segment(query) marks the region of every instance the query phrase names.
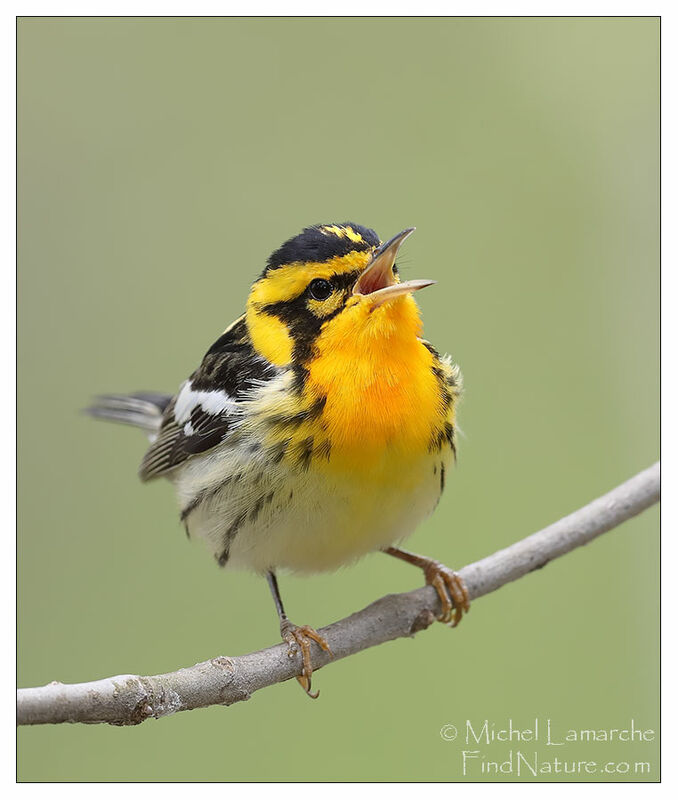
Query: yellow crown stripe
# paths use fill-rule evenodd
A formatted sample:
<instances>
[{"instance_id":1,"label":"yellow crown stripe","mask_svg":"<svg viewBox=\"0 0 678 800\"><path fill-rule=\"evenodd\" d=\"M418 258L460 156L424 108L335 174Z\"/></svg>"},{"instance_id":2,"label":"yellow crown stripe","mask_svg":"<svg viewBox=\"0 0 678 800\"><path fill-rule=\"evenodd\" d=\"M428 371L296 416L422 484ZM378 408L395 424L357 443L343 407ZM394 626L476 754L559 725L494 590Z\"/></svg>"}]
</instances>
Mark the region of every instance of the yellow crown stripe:
<instances>
[{"instance_id":1,"label":"yellow crown stripe","mask_svg":"<svg viewBox=\"0 0 678 800\"><path fill-rule=\"evenodd\" d=\"M322 226L320 230L324 233L333 234L340 238L346 238L358 244L365 244L365 241L360 233L356 231L350 226L326 225L328 226Z\"/></svg>"}]
</instances>

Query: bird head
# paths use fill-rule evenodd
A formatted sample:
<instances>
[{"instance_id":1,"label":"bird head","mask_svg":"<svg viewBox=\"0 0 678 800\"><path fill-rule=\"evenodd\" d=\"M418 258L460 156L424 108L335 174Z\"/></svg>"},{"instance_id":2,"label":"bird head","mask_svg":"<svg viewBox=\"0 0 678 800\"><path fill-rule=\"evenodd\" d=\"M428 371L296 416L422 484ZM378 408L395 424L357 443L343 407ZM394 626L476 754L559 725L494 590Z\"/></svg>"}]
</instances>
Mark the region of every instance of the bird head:
<instances>
[{"instance_id":1,"label":"bird head","mask_svg":"<svg viewBox=\"0 0 678 800\"><path fill-rule=\"evenodd\" d=\"M366 340L389 336L395 333L416 336L421 331L418 311L411 294L435 282L430 280L400 281L395 261L399 248L415 228L407 228L383 244L373 230L354 223L309 226L285 243L272 254L263 273L253 285L248 299L246 317L249 332L256 350L273 364L284 365L293 361L302 364L312 355L314 346L321 338L326 346L332 347L333 340L349 339L358 347Z\"/></svg>"}]
</instances>

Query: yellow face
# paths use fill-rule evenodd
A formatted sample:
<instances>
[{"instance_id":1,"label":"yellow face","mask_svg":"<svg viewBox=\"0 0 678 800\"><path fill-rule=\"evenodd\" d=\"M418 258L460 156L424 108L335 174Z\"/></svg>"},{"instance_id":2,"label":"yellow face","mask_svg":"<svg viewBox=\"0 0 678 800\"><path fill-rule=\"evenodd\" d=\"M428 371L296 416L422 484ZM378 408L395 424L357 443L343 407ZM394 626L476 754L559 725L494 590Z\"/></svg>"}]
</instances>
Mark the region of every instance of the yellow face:
<instances>
[{"instance_id":1,"label":"yellow face","mask_svg":"<svg viewBox=\"0 0 678 800\"><path fill-rule=\"evenodd\" d=\"M262 356L276 365L303 364L321 347L333 347L332 342L343 336L358 342L365 337L389 336L395 328L404 326L412 336L418 335L419 321L416 305L410 296L411 292L431 282L425 281L400 282L395 267L395 256L399 247L411 230L405 231L383 246L372 230L346 223L342 225L325 225L307 229L274 253L264 274L252 287L247 306L247 324L255 347Z\"/></svg>"},{"instance_id":2,"label":"yellow face","mask_svg":"<svg viewBox=\"0 0 678 800\"><path fill-rule=\"evenodd\" d=\"M296 345L301 341L309 341L315 338L324 324L329 324L345 307L350 300L353 287L371 259L371 252L352 251L345 255L335 257L325 262L291 263L268 272L253 285L247 304L247 323L255 347L259 353L274 364L283 365L291 362Z\"/></svg>"},{"instance_id":3,"label":"yellow face","mask_svg":"<svg viewBox=\"0 0 678 800\"><path fill-rule=\"evenodd\" d=\"M248 302L246 318L253 345L260 355L274 364L292 369L298 392L266 399L275 405L275 413L263 417L294 421L294 426L270 431L273 440L284 439L288 452L306 452L311 441L318 468L356 473L372 470L386 448L398 451L406 461L414 454L425 454L448 422L453 425L452 395L445 383L437 353L421 339L421 319L412 292L433 282L429 281L399 281L394 256L411 230L406 230L383 245L372 231L350 224L310 228L274 253L262 277L253 285Z\"/></svg>"}]
</instances>

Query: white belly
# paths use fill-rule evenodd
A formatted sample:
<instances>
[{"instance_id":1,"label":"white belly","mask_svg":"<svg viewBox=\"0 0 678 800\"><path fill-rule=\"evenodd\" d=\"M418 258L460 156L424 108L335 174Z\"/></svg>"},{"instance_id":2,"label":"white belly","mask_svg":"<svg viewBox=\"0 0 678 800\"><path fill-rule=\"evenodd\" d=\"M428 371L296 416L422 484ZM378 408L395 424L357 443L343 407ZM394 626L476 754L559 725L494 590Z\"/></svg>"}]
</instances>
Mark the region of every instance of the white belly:
<instances>
[{"instance_id":1,"label":"white belly","mask_svg":"<svg viewBox=\"0 0 678 800\"><path fill-rule=\"evenodd\" d=\"M267 463L243 446L236 448L218 448L209 454L192 459L174 479L182 509L202 490L203 499L186 519L190 534L205 539L214 553L225 565L262 572L279 567L301 572L333 570L368 553L399 542L414 531L417 525L433 511L440 496L444 472L452 455L449 448L438 454L426 454L414 461L385 457L379 467L360 476L314 469L304 472L279 464Z\"/></svg>"}]
</instances>

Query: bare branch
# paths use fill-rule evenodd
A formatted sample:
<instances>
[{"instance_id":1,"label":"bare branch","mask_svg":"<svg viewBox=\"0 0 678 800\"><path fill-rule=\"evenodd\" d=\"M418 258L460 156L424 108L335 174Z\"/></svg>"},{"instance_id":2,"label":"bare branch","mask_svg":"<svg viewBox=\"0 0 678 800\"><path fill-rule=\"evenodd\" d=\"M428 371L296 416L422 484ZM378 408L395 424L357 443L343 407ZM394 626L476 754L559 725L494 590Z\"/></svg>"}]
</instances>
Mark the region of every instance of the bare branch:
<instances>
[{"instance_id":1,"label":"bare branch","mask_svg":"<svg viewBox=\"0 0 678 800\"><path fill-rule=\"evenodd\" d=\"M17 721L21 725L70 722L135 725L151 717L157 718L182 711L218 704L228 705L248 698L259 689L293 678L300 672L299 657L289 657L286 645L281 644L264 650L233 658L221 656L174 672L148 677L124 675L86 683L68 685L55 682L43 687L18 690ZM545 565L550 561L586 543L646 509L659 500L660 486L659 462L605 495L540 531L461 570L472 598L478 598ZM396 638L410 636L428 627L439 613L438 596L431 587L426 586L410 592L383 597L362 610L321 630L337 660ZM332 661L327 654L313 645L313 669L317 670Z\"/></svg>"}]
</instances>

